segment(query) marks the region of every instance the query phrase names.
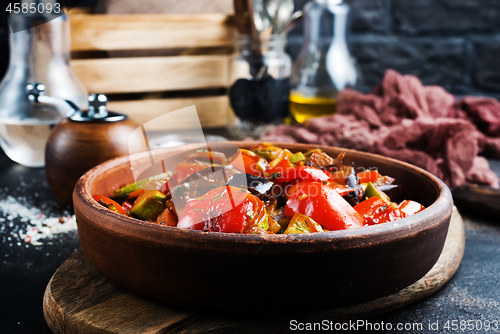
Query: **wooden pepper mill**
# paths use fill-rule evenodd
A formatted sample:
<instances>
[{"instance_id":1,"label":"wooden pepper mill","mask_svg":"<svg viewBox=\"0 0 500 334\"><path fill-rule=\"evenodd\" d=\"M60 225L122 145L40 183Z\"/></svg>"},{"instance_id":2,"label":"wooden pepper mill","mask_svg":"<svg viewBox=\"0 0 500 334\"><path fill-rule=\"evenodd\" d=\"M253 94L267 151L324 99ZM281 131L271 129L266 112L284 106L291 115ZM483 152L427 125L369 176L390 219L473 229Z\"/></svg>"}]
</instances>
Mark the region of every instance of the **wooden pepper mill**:
<instances>
[{"instance_id":1,"label":"wooden pepper mill","mask_svg":"<svg viewBox=\"0 0 500 334\"><path fill-rule=\"evenodd\" d=\"M30 99L34 102L61 104L69 105L74 111L71 115L59 122L53 130L47 141L45 152L45 170L49 186L56 198L62 203L68 205L72 205L72 195L74 187L79 178L87 171L101 163L116 157L129 154L128 137L138 126L125 115L106 110L107 97L102 94L89 94L89 111L80 111L72 102L51 97L44 95L44 84L29 84L28 89Z\"/></svg>"}]
</instances>

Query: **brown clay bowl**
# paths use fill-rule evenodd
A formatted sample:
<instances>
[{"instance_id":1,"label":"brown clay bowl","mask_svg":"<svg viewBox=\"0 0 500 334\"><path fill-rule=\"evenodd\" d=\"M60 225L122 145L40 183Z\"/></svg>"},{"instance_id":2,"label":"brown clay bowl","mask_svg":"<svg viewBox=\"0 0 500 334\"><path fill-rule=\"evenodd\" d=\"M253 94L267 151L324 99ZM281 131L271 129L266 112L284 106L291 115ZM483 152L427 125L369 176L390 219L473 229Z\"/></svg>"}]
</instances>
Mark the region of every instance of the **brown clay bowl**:
<instances>
[{"instance_id":1,"label":"brown clay bowl","mask_svg":"<svg viewBox=\"0 0 500 334\"><path fill-rule=\"evenodd\" d=\"M116 214L95 202L91 196L95 194L111 195L118 185L133 181L128 157L117 158L104 163L86 173L77 183L73 197L81 245L90 263L104 276L125 290L172 305L194 309L221 310L237 312L294 311L339 307L371 300L397 291L417 281L432 268L441 253L447 233L453 205L450 191L442 181L425 171L406 163L376 155L332 147L319 147L333 156L343 151L347 152L345 162L356 167L377 167L382 174L393 176L404 191L403 198L416 200L425 205L426 209L412 216L390 223L348 230L296 235L246 235L204 232L161 226ZM311 145L275 143L292 151L305 151L319 146ZM237 142L240 147L249 148L253 143ZM131 160L140 158L141 154L129 156ZM183 150L179 147L169 150Z\"/></svg>"}]
</instances>

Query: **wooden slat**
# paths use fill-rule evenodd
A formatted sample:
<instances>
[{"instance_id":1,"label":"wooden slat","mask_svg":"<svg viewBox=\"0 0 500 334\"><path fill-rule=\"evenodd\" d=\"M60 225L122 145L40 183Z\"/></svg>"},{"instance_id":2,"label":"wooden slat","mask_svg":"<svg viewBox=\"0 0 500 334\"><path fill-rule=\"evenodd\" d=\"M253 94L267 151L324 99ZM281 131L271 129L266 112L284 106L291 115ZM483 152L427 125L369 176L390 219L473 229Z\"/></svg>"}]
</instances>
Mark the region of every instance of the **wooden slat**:
<instances>
[{"instance_id":1,"label":"wooden slat","mask_svg":"<svg viewBox=\"0 0 500 334\"><path fill-rule=\"evenodd\" d=\"M233 31L227 24L229 16L225 14L210 13L212 14L164 14L124 15L108 15L76 14L70 16L72 41L71 45L72 51L109 50L162 49L167 48L204 47L232 46L233 40Z\"/></svg>"},{"instance_id":2,"label":"wooden slat","mask_svg":"<svg viewBox=\"0 0 500 334\"><path fill-rule=\"evenodd\" d=\"M108 102L109 110L117 111L126 114L138 124L141 125L155 118L163 115L169 112L190 106L195 105L199 116L202 127L220 127L226 125L228 108L228 98L225 96L216 96L212 97L186 98L162 99L149 99L137 101ZM171 125L175 129L181 127L185 122L180 118L177 123ZM151 130L168 130L163 127Z\"/></svg>"},{"instance_id":3,"label":"wooden slat","mask_svg":"<svg viewBox=\"0 0 500 334\"><path fill-rule=\"evenodd\" d=\"M78 76L90 92L109 93L149 92L222 87L227 86L229 61L227 55L207 55L202 56L156 57L132 58L100 59L85 59L72 61L73 68Z\"/></svg>"}]
</instances>

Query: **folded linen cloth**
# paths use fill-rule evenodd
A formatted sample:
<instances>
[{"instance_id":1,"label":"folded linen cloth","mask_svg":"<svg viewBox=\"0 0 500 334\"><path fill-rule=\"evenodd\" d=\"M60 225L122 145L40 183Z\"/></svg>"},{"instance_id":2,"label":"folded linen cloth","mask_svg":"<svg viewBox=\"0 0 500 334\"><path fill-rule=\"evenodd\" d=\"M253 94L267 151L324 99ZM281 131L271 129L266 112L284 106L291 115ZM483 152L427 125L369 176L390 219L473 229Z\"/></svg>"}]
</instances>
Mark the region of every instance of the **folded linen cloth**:
<instances>
[{"instance_id":1,"label":"folded linen cloth","mask_svg":"<svg viewBox=\"0 0 500 334\"><path fill-rule=\"evenodd\" d=\"M454 96L438 86L424 86L416 76L402 75L393 70L388 70L382 82L374 88L370 94L365 94L349 89L340 92L338 100L338 113L334 115L311 119L299 126L279 125L263 135L260 139L266 141L311 143L321 145L337 146L375 153L405 161L425 169L440 178L451 187L457 187L466 183L487 185L495 188L499 188L499 178L490 168L485 156L500 158L500 102L494 99L468 96L457 101Z\"/></svg>"}]
</instances>

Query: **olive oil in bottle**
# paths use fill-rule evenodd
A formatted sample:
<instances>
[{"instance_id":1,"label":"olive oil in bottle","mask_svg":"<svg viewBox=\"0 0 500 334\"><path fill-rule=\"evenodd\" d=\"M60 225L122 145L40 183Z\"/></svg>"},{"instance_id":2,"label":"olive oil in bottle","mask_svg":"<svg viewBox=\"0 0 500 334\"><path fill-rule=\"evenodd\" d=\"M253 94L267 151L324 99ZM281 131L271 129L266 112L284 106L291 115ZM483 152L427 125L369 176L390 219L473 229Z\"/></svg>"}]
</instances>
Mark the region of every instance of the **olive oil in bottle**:
<instances>
[{"instance_id":1,"label":"olive oil in bottle","mask_svg":"<svg viewBox=\"0 0 500 334\"><path fill-rule=\"evenodd\" d=\"M292 91L289 98L289 106L291 114L295 121L301 123L305 121L310 118L327 115L331 115L335 113L337 108L337 99L332 97L331 98L315 96L309 97L304 96L299 93Z\"/></svg>"}]
</instances>

